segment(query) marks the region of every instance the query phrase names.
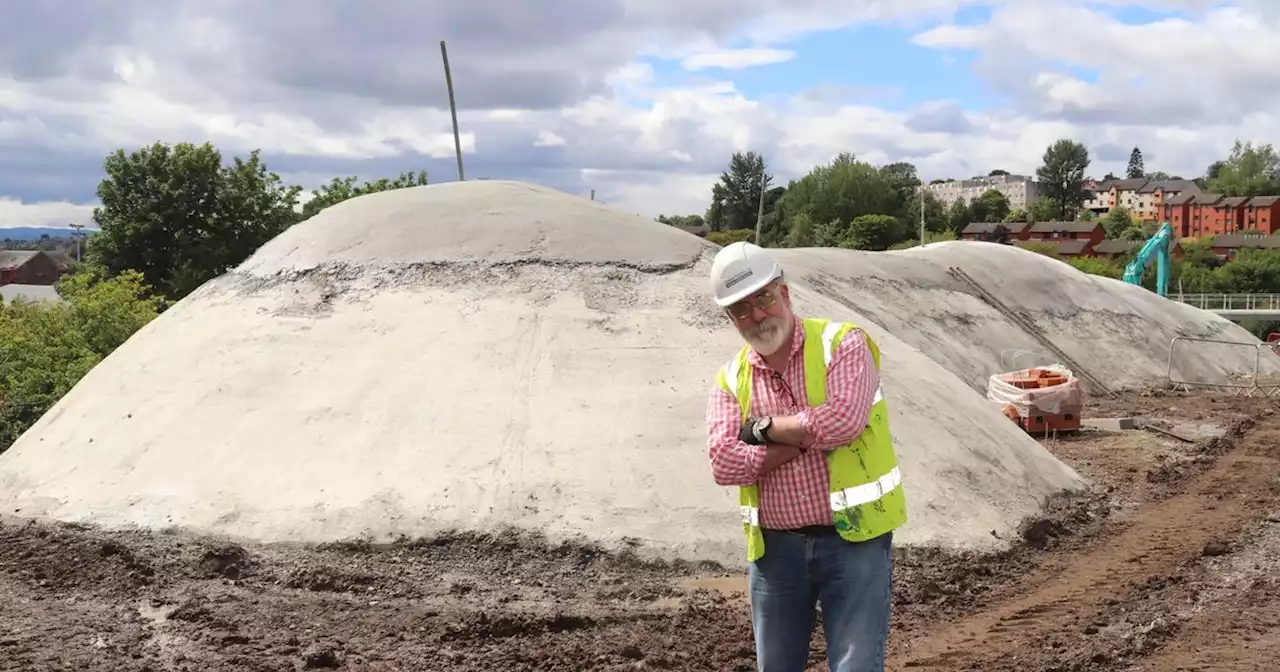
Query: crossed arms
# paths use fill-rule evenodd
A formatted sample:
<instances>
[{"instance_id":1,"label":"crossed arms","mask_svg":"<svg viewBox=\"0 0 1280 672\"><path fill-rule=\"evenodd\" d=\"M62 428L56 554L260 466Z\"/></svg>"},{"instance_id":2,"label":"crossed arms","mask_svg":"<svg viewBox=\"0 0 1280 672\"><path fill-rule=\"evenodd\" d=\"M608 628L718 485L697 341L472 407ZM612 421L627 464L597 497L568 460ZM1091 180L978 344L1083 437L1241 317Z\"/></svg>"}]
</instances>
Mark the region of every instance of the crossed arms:
<instances>
[{"instance_id":1,"label":"crossed arms","mask_svg":"<svg viewBox=\"0 0 1280 672\"><path fill-rule=\"evenodd\" d=\"M742 424L739 402L718 386L713 386L706 410L708 451L715 482L723 486L755 484L766 474L794 458L805 450L829 451L856 438L865 428L881 380L863 332L852 329L837 346L828 371L826 386L827 399L821 406L805 409L795 415L775 416L768 435L777 443L760 446L751 445L738 440ZM799 402L803 400L803 386L792 390ZM753 385L761 379L761 373L755 371Z\"/></svg>"}]
</instances>

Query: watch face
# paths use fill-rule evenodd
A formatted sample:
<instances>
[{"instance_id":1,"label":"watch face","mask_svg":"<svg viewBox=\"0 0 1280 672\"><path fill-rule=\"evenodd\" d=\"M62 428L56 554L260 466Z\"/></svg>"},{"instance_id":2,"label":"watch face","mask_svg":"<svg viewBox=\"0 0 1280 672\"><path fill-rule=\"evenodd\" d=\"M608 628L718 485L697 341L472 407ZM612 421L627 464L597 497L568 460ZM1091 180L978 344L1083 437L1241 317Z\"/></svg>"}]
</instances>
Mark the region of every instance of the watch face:
<instances>
[{"instance_id":1,"label":"watch face","mask_svg":"<svg viewBox=\"0 0 1280 672\"><path fill-rule=\"evenodd\" d=\"M757 421L757 426L760 431L766 430L770 427L771 423L771 417L766 417Z\"/></svg>"}]
</instances>

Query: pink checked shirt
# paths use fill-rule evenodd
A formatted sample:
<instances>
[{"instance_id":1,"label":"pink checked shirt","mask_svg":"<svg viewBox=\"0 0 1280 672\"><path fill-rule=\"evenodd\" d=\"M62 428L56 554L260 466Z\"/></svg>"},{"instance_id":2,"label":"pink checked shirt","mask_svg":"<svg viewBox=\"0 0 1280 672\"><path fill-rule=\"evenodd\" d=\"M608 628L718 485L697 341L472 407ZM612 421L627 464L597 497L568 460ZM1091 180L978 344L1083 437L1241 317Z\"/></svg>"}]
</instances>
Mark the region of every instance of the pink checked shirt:
<instances>
[{"instance_id":1,"label":"pink checked shirt","mask_svg":"<svg viewBox=\"0 0 1280 672\"><path fill-rule=\"evenodd\" d=\"M851 330L836 348L828 370L826 403L809 409L805 401L805 380L803 356L804 330L797 317L791 353L784 373L775 373L753 349L748 352L748 364L752 369L751 417L796 415L811 439L811 444L800 456L761 477L765 448L740 442L737 438L742 424L738 400L718 386L713 386L706 412L709 457L716 484L725 486L760 485L760 526L769 529L791 529L813 525L832 525L826 452L855 438L865 428L879 384L879 375L862 331Z\"/></svg>"}]
</instances>

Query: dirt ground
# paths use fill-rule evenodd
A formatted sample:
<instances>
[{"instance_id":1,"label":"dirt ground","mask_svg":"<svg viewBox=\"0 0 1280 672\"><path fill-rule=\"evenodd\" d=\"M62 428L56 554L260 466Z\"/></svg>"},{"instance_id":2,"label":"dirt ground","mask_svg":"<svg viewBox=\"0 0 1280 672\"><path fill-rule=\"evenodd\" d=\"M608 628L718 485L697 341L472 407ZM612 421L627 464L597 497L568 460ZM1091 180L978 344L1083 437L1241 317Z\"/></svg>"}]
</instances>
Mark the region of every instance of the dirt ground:
<instances>
[{"instance_id":1,"label":"dirt ground","mask_svg":"<svg viewBox=\"0 0 1280 672\"><path fill-rule=\"evenodd\" d=\"M176 533L125 533L0 519L0 670L222 671L349 670L754 670L753 648L742 578L707 566L651 564L575 546L547 547L534 538L506 541L464 536L376 548L354 544L309 548L247 547ZM1084 432L1041 440L1097 486L1089 495L1051 502L1045 518L1027 523L1013 549L992 558L916 550L898 555L890 670L1016 670L1023 672L1106 670L1272 670L1280 648L1280 400L1155 392L1093 402L1087 414L1094 417L1136 416L1156 429ZM825 669L820 629L815 634L811 669Z\"/></svg>"}]
</instances>

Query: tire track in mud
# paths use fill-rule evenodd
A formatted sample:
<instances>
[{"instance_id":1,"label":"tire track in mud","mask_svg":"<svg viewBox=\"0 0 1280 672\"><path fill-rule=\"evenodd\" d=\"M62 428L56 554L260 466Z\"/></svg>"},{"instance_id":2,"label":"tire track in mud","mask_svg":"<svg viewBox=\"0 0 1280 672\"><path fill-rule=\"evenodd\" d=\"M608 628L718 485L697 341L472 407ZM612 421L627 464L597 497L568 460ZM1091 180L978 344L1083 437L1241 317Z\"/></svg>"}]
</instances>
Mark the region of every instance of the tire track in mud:
<instances>
[{"instance_id":1,"label":"tire track in mud","mask_svg":"<svg viewBox=\"0 0 1280 672\"><path fill-rule=\"evenodd\" d=\"M1127 602L1143 599L1146 594L1183 581L1184 575L1205 555L1218 553L1213 548L1238 535L1250 521L1260 518L1277 495L1276 481L1280 474L1280 454L1269 448L1258 450L1247 448L1258 442L1274 444L1276 433L1252 433L1216 459L1204 472L1187 480L1180 492L1142 508L1127 520L1111 523L1116 531L1100 535L1085 549L1045 559L999 601L980 611L914 634L889 661L891 670L1084 670L1123 669L1122 661L1156 652L1175 628L1158 617L1145 624L1127 623L1121 649L1092 645L1090 640L1123 616Z\"/></svg>"}]
</instances>

